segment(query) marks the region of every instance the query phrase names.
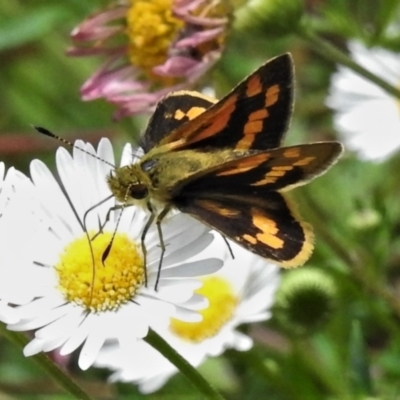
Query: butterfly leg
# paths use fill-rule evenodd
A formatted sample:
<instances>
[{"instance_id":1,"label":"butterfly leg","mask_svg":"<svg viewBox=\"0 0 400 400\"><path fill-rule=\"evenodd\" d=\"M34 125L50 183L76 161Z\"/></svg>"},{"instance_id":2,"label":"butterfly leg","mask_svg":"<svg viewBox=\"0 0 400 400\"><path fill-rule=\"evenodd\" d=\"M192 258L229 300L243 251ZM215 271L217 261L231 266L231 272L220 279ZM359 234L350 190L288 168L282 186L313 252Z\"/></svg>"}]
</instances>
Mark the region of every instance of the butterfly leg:
<instances>
[{"instance_id":1,"label":"butterfly leg","mask_svg":"<svg viewBox=\"0 0 400 400\"><path fill-rule=\"evenodd\" d=\"M163 238L161 225L162 221L166 215L167 215L170 210L170 205L166 205L162 211L157 215L156 224L160 241L160 245L161 251L160 257L157 274L155 287L155 291L157 291L157 289L160 277L163 259L166 247L165 246Z\"/></svg>"},{"instance_id":2,"label":"butterfly leg","mask_svg":"<svg viewBox=\"0 0 400 400\"><path fill-rule=\"evenodd\" d=\"M82 224L85 232L88 232L87 227L86 220L89 213L96 208L103 204L115 196L111 195L97 203L85 211L83 218ZM94 240L102 231L104 227L109 220L110 218L111 212L116 210L122 208L122 205L115 205L108 210L105 220L103 224L99 223L99 232L90 240Z\"/></svg>"},{"instance_id":3,"label":"butterfly leg","mask_svg":"<svg viewBox=\"0 0 400 400\"><path fill-rule=\"evenodd\" d=\"M146 205L150 213L150 216L145 225L143 231L141 235L141 246L143 257L145 269L145 285L147 288L147 250L145 244L145 240L147 233L155 218L155 214L151 204L149 201Z\"/></svg>"},{"instance_id":4,"label":"butterfly leg","mask_svg":"<svg viewBox=\"0 0 400 400\"><path fill-rule=\"evenodd\" d=\"M114 211L121 210L125 208L126 206L125 207L122 203L121 205L116 205L112 207L111 206L107 212L106 217L103 223L102 224L99 219L99 223L99 229L97 233L91 238L91 241L95 240L97 236L104 232L103 231L103 230L107 223L108 221L109 223L111 213Z\"/></svg>"}]
</instances>

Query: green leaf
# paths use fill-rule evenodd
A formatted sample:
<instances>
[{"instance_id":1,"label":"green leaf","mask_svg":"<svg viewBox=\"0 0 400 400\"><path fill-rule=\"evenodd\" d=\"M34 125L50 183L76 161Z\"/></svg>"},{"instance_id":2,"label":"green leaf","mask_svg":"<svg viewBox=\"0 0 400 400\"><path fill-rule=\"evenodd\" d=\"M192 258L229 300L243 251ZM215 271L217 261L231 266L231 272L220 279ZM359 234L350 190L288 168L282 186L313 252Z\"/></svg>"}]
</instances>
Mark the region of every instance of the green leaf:
<instances>
[{"instance_id":1,"label":"green leaf","mask_svg":"<svg viewBox=\"0 0 400 400\"><path fill-rule=\"evenodd\" d=\"M64 8L59 6L45 6L47 7L37 8L30 10L23 15L3 16L0 20L0 51L9 50L24 45L40 38L53 29L56 24L65 16Z\"/></svg>"}]
</instances>

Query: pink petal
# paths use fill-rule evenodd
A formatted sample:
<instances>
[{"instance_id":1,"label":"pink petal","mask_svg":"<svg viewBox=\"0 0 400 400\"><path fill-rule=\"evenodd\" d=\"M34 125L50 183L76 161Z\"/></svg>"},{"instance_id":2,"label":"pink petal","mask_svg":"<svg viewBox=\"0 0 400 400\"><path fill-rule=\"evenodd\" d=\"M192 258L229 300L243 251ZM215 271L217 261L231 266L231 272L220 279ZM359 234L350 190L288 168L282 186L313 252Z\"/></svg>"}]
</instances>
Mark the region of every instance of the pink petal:
<instances>
[{"instance_id":1,"label":"pink petal","mask_svg":"<svg viewBox=\"0 0 400 400\"><path fill-rule=\"evenodd\" d=\"M180 14L176 12L175 14L186 22L191 24L205 26L217 26L226 25L227 23L227 18L210 18L198 16L194 16L189 14Z\"/></svg>"},{"instance_id":2,"label":"pink petal","mask_svg":"<svg viewBox=\"0 0 400 400\"><path fill-rule=\"evenodd\" d=\"M136 69L132 65L114 67L113 69L112 66L120 57L113 57L107 62L86 81L81 88L81 93L83 100L87 101L103 97L108 100L110 96L124 92L140 90L145 90L149 87L143 82L141 82L136 79L137 73Z\"/></svg>"},{"instance_id":3,"label":"pink petal","mask_svg":"<svg viewBox=\"0 0 400 400\"><path fill-rule=\"evenodd\" d=\"M227 18L208 18L204 16L200 15L193 15L190 13L197 10L206 0L174 0L173 10L174 14L182 19L188 23L195 24L193 25L212 26L225 25L227 22ZM203 14L207 14L207 9L203 10Z\"/></svg>"},{"instance_id":4,"label":"pink petal","mask_svg":"<svg viewBox=\"0 0 400 400\"><path fill-rule=\"evenodd\" d=\"M121 26L110 26L108 27L104 25L111 21L116 19L123 18L126 14L128 7L126 6L120 6L107 11L102 11L92 16L87 19L81 24L72 30L71 35L72 39L78 41L90 41L108 38L109 37L114 34L120 32L123 27Z\"/></svg>"},{"instance_id":5,"label":"pink petal","mask_svg":"<svg viewBox=\"0 0 400 400\"><path fill-rule=\"evenodd\" d=\"M178 41L175 43L175 47L179 48L188 47L195 47L203 43L211 40L219 36L224 30L224 28L220 27L222 28L216 28L197 32L190 36Z\"/></svg>"},{"instance_id":6,"label":"pink petal","mask_svg":"<svg viewBox=\"0 0 400 400\"><path fill-rule=\"evenodd\" d=\"M118 106L118 110L113 115L114 121L130 115L138 113L150 112L154 111L156 105L160 99L172 91L180 90L187 86L182 84L181 84L170 87L151 93L150 92L144 93L139 93L133 94L129 96L125 96L124 99L116 97L113 98L111 102Z\"/></svg>"},{"instance_id":7,"label":"pink petal","mask_svg":"<svg viewBox=\"0 0 400 400\"><path fill-rule=\"evenodd\" d=\"M153 68L153 72L161 76L177 77L186 76L193 68L199 64L199 61L193 59L188 57L180 56L175 56L167 59L167 60L164 64L157 66Z\"/></svg>"},{"instance_id":8,"label":"pink petal","mask_svg":"<svg viewBox=\"0 0 400 400\"><path fill-rule=\"evenodd\" d=\"M186 75L189 82L195 82L210 69L220 57L221 53L221 52L217 50L207 53L207 56L203 58L202 62L199 62L192 70L188 71L187 75Z\"/></svg>"}]
</instances>

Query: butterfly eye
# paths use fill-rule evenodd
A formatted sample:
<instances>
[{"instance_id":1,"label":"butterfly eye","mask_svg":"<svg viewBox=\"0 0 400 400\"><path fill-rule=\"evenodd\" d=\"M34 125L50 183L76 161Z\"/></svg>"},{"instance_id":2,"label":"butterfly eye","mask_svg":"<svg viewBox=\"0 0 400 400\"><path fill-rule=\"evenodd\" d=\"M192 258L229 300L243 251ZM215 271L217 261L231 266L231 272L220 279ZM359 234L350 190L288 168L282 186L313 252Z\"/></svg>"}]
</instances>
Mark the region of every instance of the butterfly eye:
<instances>
[{"instance_id":1,"label":"butterfly eye","mask_svg":"<svg viewBox=\"0 0 400 400\"><path fill-rule=\"evenodd\" d=\"M148 196L148 190L146 186L142 184L134 184L136 185L131 185L129 189L129 196L135 199L142 199Z\"/></svg>"}]
</instances>

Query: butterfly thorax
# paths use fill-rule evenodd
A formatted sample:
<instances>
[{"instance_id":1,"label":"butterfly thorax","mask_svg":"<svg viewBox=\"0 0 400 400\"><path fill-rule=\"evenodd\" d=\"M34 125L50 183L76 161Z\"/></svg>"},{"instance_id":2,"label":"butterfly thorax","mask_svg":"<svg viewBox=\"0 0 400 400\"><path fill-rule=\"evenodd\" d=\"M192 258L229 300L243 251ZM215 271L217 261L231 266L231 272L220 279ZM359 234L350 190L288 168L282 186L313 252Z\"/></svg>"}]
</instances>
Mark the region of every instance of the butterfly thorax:
<instances>
[{"instance_id":1,"label":"butterfly thorax","mask_svg":"<svg viewBox=\"0 0 400 400\"><path fill-rule=\"evenodd\" d=\"M118 201L127 204L136 204L148 198L165 203L169 203L178 192L182 186L201 176L205 173L228 161L233 160L243 155L243 151L237 151L230 149L210 149L208 152L192 150L185 150L173 152L154 153L150 152L142 157L141 162L119 168L112 172L108 178L108 184L112 192Z\"/></svg>"}]
</instances>

